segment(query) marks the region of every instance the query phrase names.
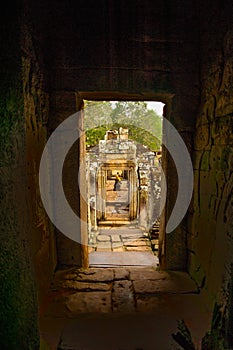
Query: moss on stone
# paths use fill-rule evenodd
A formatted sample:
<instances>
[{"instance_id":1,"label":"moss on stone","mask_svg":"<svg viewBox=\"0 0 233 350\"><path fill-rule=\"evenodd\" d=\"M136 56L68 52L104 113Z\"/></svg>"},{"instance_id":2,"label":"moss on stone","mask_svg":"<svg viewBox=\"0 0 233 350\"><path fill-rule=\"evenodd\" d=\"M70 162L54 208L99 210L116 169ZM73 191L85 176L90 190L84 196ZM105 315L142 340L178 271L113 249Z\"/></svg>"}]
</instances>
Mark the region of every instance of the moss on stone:
<instances>
[{"instance_id":1,"label":"moss on stone","mask_svg":"<svg viewBox=\"0 0 233 350\"><path fill-rule=\"evenodd\" d=\"M1 32L5 34L0 53L1 64L0 75L0 169L1 173L0 180L1 193L0 198L1 211L0 228L0 308L0 348L12 350L39 349L39 343L37 319L37 300L33 275L29 239L30 231L27 225L27 202L25 191L26 187L25 152L25 138L22 91L20 42L19 38L20 32L18 19L20 15L19 1L14 2L15 7L10 4L3 7L1 14ZM25 197L19 197L24 193Z\"/></svg>"}]
</instances>

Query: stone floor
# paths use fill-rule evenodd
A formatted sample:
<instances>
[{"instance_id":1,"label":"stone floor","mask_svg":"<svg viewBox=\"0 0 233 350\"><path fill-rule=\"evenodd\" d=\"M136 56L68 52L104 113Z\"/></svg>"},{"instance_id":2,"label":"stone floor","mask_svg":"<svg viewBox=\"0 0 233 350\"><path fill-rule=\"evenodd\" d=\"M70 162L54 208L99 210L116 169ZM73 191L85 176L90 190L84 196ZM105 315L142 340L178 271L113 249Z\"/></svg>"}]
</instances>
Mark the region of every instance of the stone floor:
<instances>
[{"instance_id":1,"label":"stone floor","mask_svg":"<svg viewBox=\"0 0 233 350\"><path fill-rule=\"evenodd\" d=\"M158 266L159 263L157 255L157 250L152 249L152 243L149 237L149 235L135 225L123 225L119 227L99 227L98 233L96 238L96 242L89 247L89 263L91 267L101 267L124 266Z\"/></svg>"},{"instance_id":2,"label":"stone floor","mask_svg":"<svg viewBox=\"0 0 233 350\"><path fill-rule=\"evenodd\" d=\"M55 275L51 290L42 309L40 326L43 342L47 344L47 349L53 350L58 348L59 343L59 350L150 350L154 349L163 350L180 349L173 341L171 334L177 331L177 320L184 319L191 330L195 343L199 344L201 339L209 325L210 319L196 285L187 273L161 271L154 268L98 268L80 269L75 268L67 270L57 271Z\"/></svg>"},{"instance_id":3,"label":"stone floor","mask_svg":"<svg viewBox=\"0 0 233 350\"><path fill-rule=\"evenodd\" d=\"M129 267L140 267L144 266L159 267L159 260L157 256L152 253L152 251L139 251L117 252L98 252L96 251L89 254L89 267L123 267L121 266Z\"/></svg>"},{"instance_id":4,"label":"stone floor","mask_svg":"<svg viewBox=\"0 0 233 350\"><path fill-rule=\"evenodd\" d=\"M144 233L142 229L138 228L135 226L123 227L116 228L100 227L96 239L96 243L89 247L89 252L97 251L100 252L108 252L112 251L115 252L134 251L138 251L143 252L152 250L151 243L148 234Z\"/></svg>"}]
</instances>

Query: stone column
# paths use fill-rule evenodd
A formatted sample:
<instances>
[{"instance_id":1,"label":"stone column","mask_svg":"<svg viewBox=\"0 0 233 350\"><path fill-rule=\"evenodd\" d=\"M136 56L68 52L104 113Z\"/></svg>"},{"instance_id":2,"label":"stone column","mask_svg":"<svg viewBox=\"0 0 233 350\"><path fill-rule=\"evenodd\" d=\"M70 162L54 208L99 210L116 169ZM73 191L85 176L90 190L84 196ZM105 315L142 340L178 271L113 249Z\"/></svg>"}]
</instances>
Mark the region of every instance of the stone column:
<instances>
[{"instance_id":1,"label":"stone column","mask_svg":"<svg viewBox=\"0 0 233 350\"><path fill-rule=\"evenodd\" d=\"M164 146L163 148L162 165L166 179L167 191L165 207L161 217L160 230L160 239L159 249L160 263L162 268L174 270L186 270L187 266L187 255L188 251L187 242L187 213L180 223L171 233L166 233L166 226L173 210L176 201L178 190L178 179L176 166L171 156ZM166 106L166 118L169 119L182 138L191 156L192 150L192 140L195 124L195 115L198 102L198 96L184 96L184 97L177 95ZM162 190L162 196L163 194L163 188Z\"/></svg>"},{"instance_id":2,"label":"stone column","mask_svg":"<svg viewBox=\"0 0 233 350\"><path fill-rule=\"evenodd\" d=\"M136 182L135 169L134 167L130 167L129 174L129 196L129 214L130 220L134 220L136 218L137 212L137 193Z\"/></svg>"},{"instance_id":3,"label":"stone column","mask_svg":"<svg viewBox=\"0 0 233 350\"><path fill-rule=\"evenodd\" d=\"M85 135L83 135L73 144L66 157L63 169L63 186L66 197L67 200L75 214L81 218L80 227L77 227L77 237L81 235L81 244L69 239L62 233L56 229L56 235L58 259L59 266L87 266L88 262L87 245L87 232L86 228L87 218L87 207L85 195L86 189L86 181L80 181L82 184L82 196L78 184L78 174L85 179ZM75 92L60 91L51 93L50 108L49 130L51 134L56 128L61 123L67 118L81 108L82 100L77 98ZM77 127L81 133L83 129L83 116L81 112L80 114ZM80 167L82 161L84 166ZM63 215L61 213L57 215Z\"/></svg>"}]
</instances>

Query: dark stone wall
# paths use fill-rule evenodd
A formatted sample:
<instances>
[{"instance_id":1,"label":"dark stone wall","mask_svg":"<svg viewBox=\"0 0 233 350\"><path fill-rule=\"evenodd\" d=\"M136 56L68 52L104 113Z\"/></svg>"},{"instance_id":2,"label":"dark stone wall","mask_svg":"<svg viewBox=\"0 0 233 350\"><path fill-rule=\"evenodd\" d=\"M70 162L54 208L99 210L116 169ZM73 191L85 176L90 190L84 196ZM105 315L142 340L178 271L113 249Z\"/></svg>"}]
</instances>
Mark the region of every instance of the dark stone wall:
<instances>
[{"instance_id":1,"label":"dark stone wall","mask_svg":"<svg viewBox=\"0 0 233 350\"><path fill-rule=\"evenodd\" d=\"M0 20L1 38L0 67L0 192L1 217L0 222L0 299L0 349L39 349L37 297L34 268L32 261L32 235L30 215L26 165L26 133L24 119L22 84L21 76L22 72L20 49L20 23L19 19L20 9L19 3L15 2L14 9L6 4L1 9Z\"/></svg>"},{"instance_id":2,"label":"dark stone wall","mask_svg":"<svg viewBox=\"0 0 233 350\"><path fill-rule=\"evenodd\" d=\"M190 250L189 271L207 296L208 303L211 307L215 301L225 305L229 302L232 294L232 263L233 257L232 253L233 243L233 205L232 201L233 185L233 82L233 31L232 20L233 8L232 3L227 1L221 4L217 2L211 3L207 1L201 9L201 43L200 47L201 59L200 73L201 85L201 103L196 125L194 161L195 183L194 200L189 222L189 238Z\"/></svg>"},{"instance_id":3,"label":"dark stone wall","mask_svg":"<svg viewBox=\"0 0 233 350\"><path fill-rule=\"evenodd\" d=\"M24 6L21 19L21 48L22 70L22 81L24 108L24 114L26 133L26 150L25 154L27 175L26 180L28 191L28 200L27 204L29 213L28 221L30 226L32 241L32 254L35 270L39 301L42 304L55 269L57 264L57 253L56 240L53 227L45 211L41 200L39 186L39 167L42 153L48 138L48 123L50 107L50 95L45 91L44 84L44 76L42 59L34 38L33 25L30 20L27 6Z\"/></svg>"}]
</instances>

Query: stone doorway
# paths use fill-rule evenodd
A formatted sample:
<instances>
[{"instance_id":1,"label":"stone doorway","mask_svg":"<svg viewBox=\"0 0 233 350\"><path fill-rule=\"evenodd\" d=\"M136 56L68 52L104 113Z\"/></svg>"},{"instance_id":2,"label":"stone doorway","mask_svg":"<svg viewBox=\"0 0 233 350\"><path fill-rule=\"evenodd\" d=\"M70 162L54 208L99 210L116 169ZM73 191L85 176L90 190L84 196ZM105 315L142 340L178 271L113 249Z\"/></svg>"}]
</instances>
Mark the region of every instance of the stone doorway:
<instances>
[{"instance_id":1,"label":"stone doorway","mask_svg":"<svg viewBox=\"0 0 233 350\"><path fill-rule=\"evenodd\" d=\"M119 266L158 266L158 222L157 225L157 233L156 237L152 237L152 227L155 223L154 217L155 203L156 202L154 193L155 181L155 158L160 165L157 157L157 153L161 153L161 149L153 152L145 146L141 145L129 138L129 130L125 125L120 126L116 129L109 129L95 147L87 150L87 191L89 204L88 209L89 262L90 266L104 267Z\"/></svg>"},{"instance_id":2,"label":"stone doorway","mask_svg":"<svg viewBox=\"0 0 233 350\"><path fill-rule=\"evenodd\" d=\"M106 189L106 208L104 220L129 220L130 216L130 208L129 210L130 202L130 195L129 180L128 182L129 176L129 170L127 169L120 170L120 169L111 170L107 170ZM120 180L117 178L120 177Z\"/></svg>"},{"instance_id":3,"label":"stone doorway","mask_svg":"<svg viewBox=\"0 0 233 350\"><path fill-rule=\"evenodd\" d=\"M98 207L101 211L98 216L98 224L100 225L107 222L112 225L120 222L127 223L136 219L137 213L137 182L134 163L122 159L118 159L118 164L116 161L107 163L100 167L97 177L97 191L99 194L99 203L97 203Z\"/></svg>"}]
</instances>

